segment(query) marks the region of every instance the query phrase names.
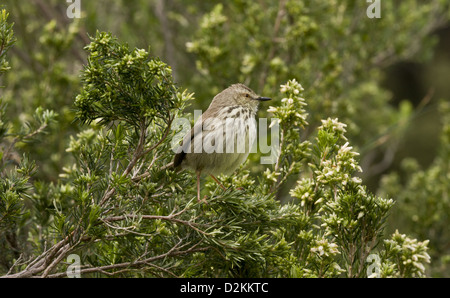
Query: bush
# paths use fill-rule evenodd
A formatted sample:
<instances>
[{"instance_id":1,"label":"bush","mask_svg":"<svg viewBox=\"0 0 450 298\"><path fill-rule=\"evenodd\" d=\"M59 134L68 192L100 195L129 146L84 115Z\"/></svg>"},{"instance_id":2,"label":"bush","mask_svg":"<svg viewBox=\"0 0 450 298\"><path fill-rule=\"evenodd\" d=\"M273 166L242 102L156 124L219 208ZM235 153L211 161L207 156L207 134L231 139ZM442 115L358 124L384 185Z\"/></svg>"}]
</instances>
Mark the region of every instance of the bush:
<instances>
[{"instance_id":1,"label":"bush","mask_svg":"<svg viewBox=\"0 0 450 298\"><path fill-rule=\"evenodd\" d=\"M65 277L74 268L70 263L78 256L82 276L161 277L411 277L448 276L448 151L449 144L446 94L441 95L440 113L433 118L442 119L440 150L431 165L419 164L416 158L405 159L399 171L392 168L397 151L416 116L434 106L436 100L430 92L416 108L406 100L395 106L390 92L382 86L386 68L400 60L429 61L436 40L431 32L448 22L450 7L446 1L438 0L423 5L420 1L383 2L381 19L369 19L366 14L368 3L316 1L272 1L215 3L179 0L125 3L82 2L82 18L70 20L60 16L67 7L55 0L37 4L4 0L12 17L2 8L0 23L0 73L2 80L0 117L0 274L7 277ZM258 115L269 119L269 128L280 133L267 136L267 142L280 147L271 155L272 164L260 164L261 153L254 154L232 175L218 177L227 188L226 192L206 178L201 191L208 194L207 204L196 203L195 175L187 171L175 172L169 166L173 159L172 143L179 130L176 120L190 117L191 108L204 107L217 92L238 80L273 100L270 107L262 105ZM414 139L428 138L434 131L414 131ZM116 34L103 32L98 28L107 28ZM380 185L372 183L383 174Z\"/></svg>"},{"instance_id":2,"label":"bush","mask_svg":"<svg viewBox=\"0 0 450 298\"><path fill-rule=\"evenodd\" d=\"M323 120L313 141L298 142L298 131L306 126L307 112L302 108L308 101L302 98L303 87L294 79L281 86L281 105L269 109L279 121L281 128L281 152L275 165L256 181L242 168L232 177L222 177L230 186L225 192L210 183L207 188L211 195L207 204L197 204L192 175L186 172L178 174L164 167L174 156L169 143L176 130L171 130L171 123L193 95L180 91L173 83L168 66L144 50L130 49L106 33L98 33L86 49L89 53L88 63L83 72L83 87L75 102L77 119L91 125L70 141L67 151L74 155L75 163L67 167L56 183L31 188L26 180L11 187L15 193L26 193L29 200L36 206L45 198L51 199L54 207L44 225L40 226L40 235L30 253L31 262L15 263L9 274L22 277L36 276L51 277L64 276L66 267L62 261L73 253L81 255L82 275L214 277L313 277L337 276L360 277L367 276L367 257L372 254L383 256L384 276L423 276L423 262L427 262L426 243L420 245L421 250L415 254L400 248L404 241L418 242L396 234L386 242L386 248L379 247L387 214L394 202L371 195L353 174L360 169L354 152L345 137L346 125L335 119ZM11 198L3 197L2 221L17 223L24 215L25 206L20 204L20 198ZM289 177L300 173L300 178L290 194L297 200L282 205L275 198L276 191ZM413 264L421 270L405 270L402 264L418 255ZM11 200L15 200L16 213L11 216L7 213ZM30 214L29 221L37 223L42 215ZM1 178L5 186L11 178L6 176ZM26 167L15 170L29 175Z\"/></svg>"}]
</instances>

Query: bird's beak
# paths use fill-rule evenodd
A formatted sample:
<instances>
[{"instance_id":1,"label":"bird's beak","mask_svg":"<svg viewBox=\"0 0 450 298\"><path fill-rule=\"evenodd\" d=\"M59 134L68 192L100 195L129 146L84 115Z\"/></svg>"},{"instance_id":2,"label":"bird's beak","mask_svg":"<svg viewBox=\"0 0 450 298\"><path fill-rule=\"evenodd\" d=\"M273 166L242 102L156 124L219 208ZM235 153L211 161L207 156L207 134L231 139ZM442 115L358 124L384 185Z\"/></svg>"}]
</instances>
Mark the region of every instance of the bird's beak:
<instances>
[{"instance_id":1,"label":"bird's beak","mask_svg":"<svg viewBox=\"0 0 450 298\"><path fill-rule=\"evenodd\" d=\"M256 100L261 101L266 101L271 100L271 98L265 97L260 97L256 98Z\"/></svg>"}]
</instances>

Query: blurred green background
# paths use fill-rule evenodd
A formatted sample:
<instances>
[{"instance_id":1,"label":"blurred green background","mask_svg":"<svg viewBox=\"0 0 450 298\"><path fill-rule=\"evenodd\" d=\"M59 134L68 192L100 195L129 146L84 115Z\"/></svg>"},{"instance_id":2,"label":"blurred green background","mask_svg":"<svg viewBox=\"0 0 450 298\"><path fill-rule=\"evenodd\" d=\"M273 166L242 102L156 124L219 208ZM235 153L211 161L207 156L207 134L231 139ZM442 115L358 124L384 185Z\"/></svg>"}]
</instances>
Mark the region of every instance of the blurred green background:
<instances>
[{"instance_id":1,"label":"blurred green background","mask_svg":"<svg viewBox=\"0 0 450 298\"><path fill-rule=\"evenodd\" d=\"M71 4L63 0L2 0L0 5L9 12L17 41L8 56L12 70L0 79L0 97L8 105L8 118L17 128L30 119L37 106L57 111L59 122L39 142L19 144L20 151L29 153L38 165L37 180L56 181L63 167L73 163L66 150L70 137L80 130L74 120L73 101L80 89L80 73L87 58L83 48L97 30L110 32L132 47L148 49L172 67L175 80L180 87L195 93L195 100L189 108L205 110L214 95L228 85L238 82L244 83L262 95L275 98L269 105L277 105L279 86L294 77L304 86L311 128L299 137L308 138L321 120L331 117L346 123L350 142L360 154L363 181L373 192L397 200L391 220L405 232L430 241L432 261L431 276L450 276L449 262L450 252L448 182L450 178L449 168L448 105L450 101L450 10L448 1L395 1L381 0L381 18L370 19L366 14L369 4L365 1L267 1L210 1L186 0L80 1L81 18L68 18L67 11ZM255 163L249 167L256 176L261 166ZM266 112L268 105L261 107L260 117L271 117ZM280 191L279 200L288 200L288 194Z\"/></svg>"}]
</instances>

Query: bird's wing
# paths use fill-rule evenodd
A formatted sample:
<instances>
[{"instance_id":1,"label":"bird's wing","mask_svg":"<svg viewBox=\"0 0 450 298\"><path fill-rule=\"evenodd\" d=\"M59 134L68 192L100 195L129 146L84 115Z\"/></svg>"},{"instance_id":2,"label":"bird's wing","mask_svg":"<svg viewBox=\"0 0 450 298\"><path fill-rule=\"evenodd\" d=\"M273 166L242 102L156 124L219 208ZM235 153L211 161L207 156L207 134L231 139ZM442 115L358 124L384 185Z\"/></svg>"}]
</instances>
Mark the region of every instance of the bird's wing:
<instances>
[{"instance_id":1,"label":"bird's wing","mask_svg":"<svg viewBox=\"0 0 450 298\"><path fill-rule=\"evenodd\" d=\"M176 168L180 166L186 155L186 153L191 144L191 143L195 136L195 131L193 127L190 132L190 134L186 134L186 135L183 139L183 143L178 149L176 154L174 158L174 165L173 163L174 168Z\"/></svg>"},{"instance_id":2,"label":"bird's wing","mask_svg":"<svg viewBox=\"0 0 450 298\"><path fill-rule=\"evenodd\" d=\"M187 133L183 139L183 143L178 149L176 154L174 158L174 162L173 166L176 168L181 165L182 161L185 159L188 149L191 145L192 141L194 140L195 136L202 132L203 133L211 129L203 127L203 123L204 123L206 119L211 118L216 116L218 111L214 110L208 109L201 115L201 119L198 119L194 126L188 135Z\"/></svg>"}]
</instances>

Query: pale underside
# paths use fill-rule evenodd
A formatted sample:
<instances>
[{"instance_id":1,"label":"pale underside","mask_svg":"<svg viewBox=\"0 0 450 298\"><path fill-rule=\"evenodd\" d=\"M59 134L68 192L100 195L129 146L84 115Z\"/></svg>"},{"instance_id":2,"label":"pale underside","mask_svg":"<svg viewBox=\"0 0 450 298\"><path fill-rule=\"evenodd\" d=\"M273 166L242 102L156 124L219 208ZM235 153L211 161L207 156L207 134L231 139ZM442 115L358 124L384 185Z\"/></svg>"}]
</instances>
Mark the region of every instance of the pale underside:
<instances>
[{"instance_id":1,"label":"pale underside","mask_svg":"<svg viewBox=\"0 0 450 298\"><path fill-rule=\"evenodd\" d=\"M255 113L249 109L241 107L228 107L220 110L215 117L210 117L206 119L199 119L194 126L193 131L184 138L183 145L179 148L184 151L185 155L181 163L182 168L187 168L209 174L213 175L226 174L230 174L245 161L256 138L256 128ZM225 119L224 115L228 116Z\"/></svg>"}]
</instances>

